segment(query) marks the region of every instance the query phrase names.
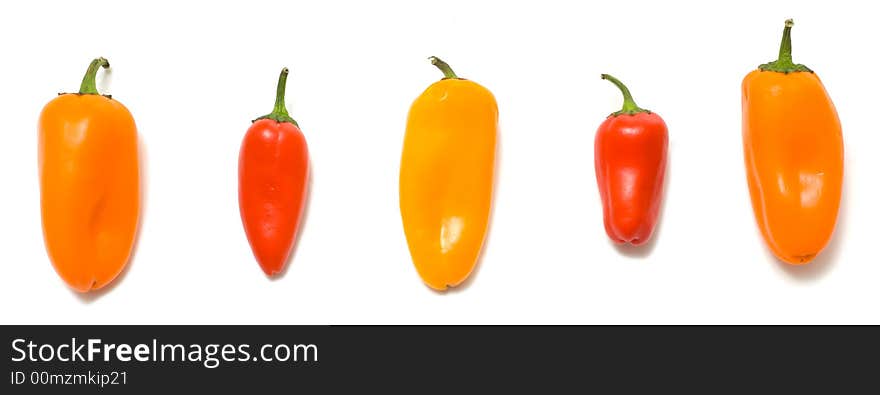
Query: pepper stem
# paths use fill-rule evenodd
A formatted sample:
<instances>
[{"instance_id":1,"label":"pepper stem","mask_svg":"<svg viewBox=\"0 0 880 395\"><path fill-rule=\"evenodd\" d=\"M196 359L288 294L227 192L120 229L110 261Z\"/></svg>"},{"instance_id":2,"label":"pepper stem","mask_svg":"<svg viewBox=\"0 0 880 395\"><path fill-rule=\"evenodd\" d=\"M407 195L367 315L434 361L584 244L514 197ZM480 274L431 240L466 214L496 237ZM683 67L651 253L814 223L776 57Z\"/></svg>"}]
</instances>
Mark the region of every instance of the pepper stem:
<instances>
[{"instance_id":1,"label":"pepper stem","mask_svg":"<svg viewBox=\"0 0 880 395\"><path fill-rule=\"evenodd\" d=\"M791 32L791 28L794 26L793 19L787 19L785 22L782 40L781 41L778 59L781 63L783 61L787 62L792 63L792 53Z\"/></svg>"},{"instance_id":2,"label":"pepper stem","mask_svg":"<svg viewBox=\"0 0 880 395\"><path fill-rule=\"evenodd\" d=\"M444 79L457 79L459 78L448 64L442 60L436 57L432 56L428 58L430 60L431 64L435 66L442 71L444 75Z\"/></svg>"},{"instance_id":3,"label":"pepper stem","mask_svg":"<svg viewBox=\"0 0 880 395\"><path fill-rule=\"evenodd\" d=\"M287 78L289 73L289 69L285 67L282 70L279 77L276 92L276 99L272 113L260 117L254 120L254 122L263 119L270 119L280 123L288 122L298 126L297 122L291 118L287 111L285 103L285 95Z\"/></svg>"},{"instance_id":4,"label":"pepper stem","mask_svg":"<svg viewBox=\"0 0 880 395\"><path fill-rule=\"evenodd\" d=\"M812 72L812 70L801 64L794 64L792 56L792 51L791 30L794 24L793 19L786 19L785 25L779 51L778 59L775 61L760 65L759 68L762 71L770 71L783 73L787 74L793 72Z\"/></svg>"},{"instance_id":5,"label":"pepper stem","mask_svg":"<svg viewBox=\"0 0 880 395\"><path fill-rule=\"evenodd\" d=\"M96 85L96 75L98 70L102 67L106 69L110 67L108 60L102 57L100 57L93 60L90 64L83 78L79 92L79 94L88 94L95 95L99 94Z\"/></svg>"},{"instance_id":6,"label":"pepper stem","mask_svg":"<svg viewBox=\"0 0 880 395\"><path fill-rule=\"evenodd\" d=\"M601 77L603 80L607 80L611 82L619 88L623 95L624 102L621 110L611 114L611 116L617 116L625 114L628 115L634 115L640 113L650 113L650 111L639 107L635 102L628 88L623 83L613 76L606 74L602 74Z\"/></svg>"}]
</instances>

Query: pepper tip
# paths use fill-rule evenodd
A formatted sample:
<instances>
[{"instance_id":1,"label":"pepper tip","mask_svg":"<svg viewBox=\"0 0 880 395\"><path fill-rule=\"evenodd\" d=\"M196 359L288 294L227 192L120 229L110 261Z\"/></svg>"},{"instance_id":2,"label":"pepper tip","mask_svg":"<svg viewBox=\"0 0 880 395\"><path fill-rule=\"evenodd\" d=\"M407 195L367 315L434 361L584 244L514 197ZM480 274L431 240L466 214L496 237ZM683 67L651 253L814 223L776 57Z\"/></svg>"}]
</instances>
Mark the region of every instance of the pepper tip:
<instances>
[{"instance_id":1,"label":"pepper tip","mask_svg":"<svg viewBox=\"0 0 880 395\"><path fill-rule=\"evenodd\" d=\"M789 28L793 27L794 23L793 19L790 18L785 20L785 27Z\"/></svg>"}]
</instances>

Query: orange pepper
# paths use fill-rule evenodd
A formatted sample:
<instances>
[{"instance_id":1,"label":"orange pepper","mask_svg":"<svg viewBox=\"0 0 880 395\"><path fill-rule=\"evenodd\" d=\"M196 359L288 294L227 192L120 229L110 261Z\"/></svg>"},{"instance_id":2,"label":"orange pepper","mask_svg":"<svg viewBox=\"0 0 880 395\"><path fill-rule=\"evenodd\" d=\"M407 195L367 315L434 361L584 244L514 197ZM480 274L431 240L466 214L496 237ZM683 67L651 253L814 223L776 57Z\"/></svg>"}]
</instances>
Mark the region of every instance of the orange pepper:
<instances>
[{"instance_id":1,"label":"orange pepper","mask_svg":"<svg viewBox=\"0 0 880 395\"><path fill-rule=\"evenodd\" d=\"M844 149L841 126L834 105L817 75L805 66L793 63L791 55L791 42L790 31L794 22L787 20L778 60L761 66L747 75L742 85L743 131L744 156L753 210L763 237L776 257L791 264L804 264L816 257L827 245L835 228L841 197L844 169Z\"/></svg>"},{"instance_id":2,"label":"orange pepper","mask_svg":"<svg viewBox=\"0 0 880 395\"><path fill-rule=\"evenodd\" d=\"M140 191L138 147L137 131L133 117L121 103L107 96L98 94L95 84L95 76L100 67L109 68L107 59L99 58L91 63L84 77L79 93L61 95L49 102L42 111L39 121L39 167L43 232L47 252L57 272L68 285L77 291L84 292L105 286L121 272L129 259L135 238L139 217Z\"/></svg>"},{"instance_id":3,"label":"orange pepper","mask_svg":"<svg viewBox=\"0 0 880 395\"><path fill-rule=\"evenodd\" d=\"M491 92L477 83L457 77L450 67L439 59L432 57L431 62L444 73L445 78L429 86L412 104L408 117L401 162L399 184L401 217L409 248L415 267L425 283L434 290L444 290L449 286L456 286L465 280L472 271L480 254L486 233L492 204L498 117L497 104Z\"/></svg>"}]
</instances>

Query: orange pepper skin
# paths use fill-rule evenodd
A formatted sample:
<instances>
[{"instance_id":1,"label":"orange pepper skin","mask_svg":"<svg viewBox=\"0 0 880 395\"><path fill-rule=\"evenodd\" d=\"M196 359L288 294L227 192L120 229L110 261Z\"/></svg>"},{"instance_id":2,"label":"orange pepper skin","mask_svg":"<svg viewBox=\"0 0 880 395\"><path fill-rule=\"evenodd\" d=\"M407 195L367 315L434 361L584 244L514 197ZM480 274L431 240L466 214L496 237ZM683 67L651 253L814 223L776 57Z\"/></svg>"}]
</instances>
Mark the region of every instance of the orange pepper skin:
<instances>
[{"instance_id":1,"label":"orange pepper skin","mask_svg":"<svg viewBox=\"0 0 880 395\"><path fill-rule=\"evenodd\" d=\"M787 51L787 62L782 64L783 72L779 72L779 61L765 65L747 75L742 83L743 143L746 172L754 214L764 240L776 257L785 262L796 265L810 262L825 248L833 234L837 219L842 191L844 168L844 147L841 125L833 103L817 75L802 65L794 65L790 60L790 30L792 23L787 20L780 60Z\"/></svg>"},{"instance_id":2,"label":"orange pepper skin","mask_svg":"<svg viewBox=\"0 0 880 395\"><path fill-rule=\"evenodd\" d=\"M94 87L94 74L99 66L108 67L105 59L95 59L102 61L86 79L91 78L92 93L63 94L49 102L43 109L39 119L39 139L38 150L43 234L47 251L57 273L74 290L84 292L101 288L111 282L124 268L130 257L137 232L140 208L140 179L137 129L132 115L120 102L98 94Z\"/></svg>"},{"instance_id":3,"label":"orange pepper skin","mask_svg":"<svg viewBox=\"0 0 880 395\"><path fill-rule=\"evenodd\" d=\"M447 64L433 57L432 62L444 71L446 78L431 85L414 101L409 112L401 159L399 185L399 201L403 226L413 262L424 283L431 288L440 291L460 284L470 275L479 257L487 231L493 197L498 114L497 104L491 92L475 82L457 78Z\"/></svg>"}]
</instances>

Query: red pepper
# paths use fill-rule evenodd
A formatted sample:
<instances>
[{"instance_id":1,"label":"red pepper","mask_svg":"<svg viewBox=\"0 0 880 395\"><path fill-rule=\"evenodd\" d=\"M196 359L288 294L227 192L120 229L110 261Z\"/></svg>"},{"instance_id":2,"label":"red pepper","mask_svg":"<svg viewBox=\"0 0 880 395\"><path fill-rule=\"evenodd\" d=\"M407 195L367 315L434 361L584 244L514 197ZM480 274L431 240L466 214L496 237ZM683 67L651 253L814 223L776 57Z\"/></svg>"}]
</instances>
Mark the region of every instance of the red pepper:
<instances>
[{"instance_id":1,"label":"red pepper","mask_svg":"<svg viewBox=\"0 0 880 395\"><path fill-rule=\"evenodd\" d=\"M606 233L616 243L628 243L639 245L648 241L654 231L662 201L667 156L668 134L666 125L660 116L637 106L627 88L617 79L604 73L601 77L613 83L622 91L624 98L623 109L610 115L600 126L595 137L595 164L596 176L603 206Z\"/></svg>"},{"instance_id":2,"label":"red pepper","mask_svg":"<svg viewBox=\"0 0 880 395\"><path fill-rule=\"evenodd\" d=\"M245 232L255 257L263 271L269 276L279 274L288 260L297 234L306 196L309 167L309 156L306 141L296 122L288 115L284 102L285 88L288 70L284 67L279 78L275 106L273 112L254 121L245 136L240 150L239 167L239 193L240 213Z\"/></svg>"}]
</instances>

